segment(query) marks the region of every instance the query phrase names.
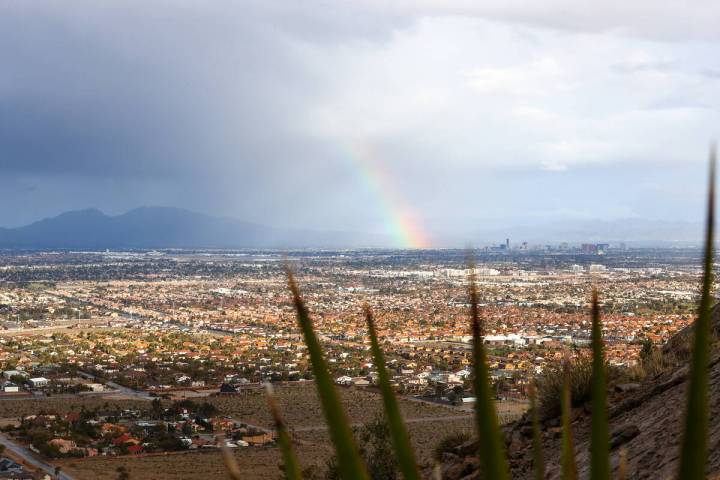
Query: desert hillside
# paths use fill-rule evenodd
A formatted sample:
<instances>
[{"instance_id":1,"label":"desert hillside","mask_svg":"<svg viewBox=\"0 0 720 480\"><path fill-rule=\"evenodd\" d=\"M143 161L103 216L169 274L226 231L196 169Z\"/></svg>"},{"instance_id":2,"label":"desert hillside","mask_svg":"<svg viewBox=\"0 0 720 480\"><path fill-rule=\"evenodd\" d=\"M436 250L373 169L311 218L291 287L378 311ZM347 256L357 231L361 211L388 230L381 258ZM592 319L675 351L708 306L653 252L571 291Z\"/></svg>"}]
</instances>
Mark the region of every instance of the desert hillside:
<instances>
[{"instance_id":1,"label":"desert hillside","mask_svg":"<svg viewBox=\"0 0 720 480\"><path fill-rule=\"evenodd\" d=\"M611 382L609 396L609 412L611 439L611 462L616 474L620 456L624 449L627 460L627 478L648 479L672 478L677 473L688 371L688 343L692 336L692 326L680 332L656 353L655 368L660 371L649 373L643 380L634 382L621 378ZM710 478L720 474L720 364L720 345L715 342L711 353L709 385L710 404L709 455L707 473ZM527 414L523 419L507 427L505 432L513 479L533 479L532 444L532 432L529 418ZM590 459L590 409L588 405L574 409L571 416L579 478L588 478ZM474 444L466 444L444 455L443 479L477 478L478 464ZM560 418L550 418L543 422L543 443L548 479L560 479ZM720 328L720 305L716 305L712 314L713 329L717 338Z\"/></svg>"}]
</instances>

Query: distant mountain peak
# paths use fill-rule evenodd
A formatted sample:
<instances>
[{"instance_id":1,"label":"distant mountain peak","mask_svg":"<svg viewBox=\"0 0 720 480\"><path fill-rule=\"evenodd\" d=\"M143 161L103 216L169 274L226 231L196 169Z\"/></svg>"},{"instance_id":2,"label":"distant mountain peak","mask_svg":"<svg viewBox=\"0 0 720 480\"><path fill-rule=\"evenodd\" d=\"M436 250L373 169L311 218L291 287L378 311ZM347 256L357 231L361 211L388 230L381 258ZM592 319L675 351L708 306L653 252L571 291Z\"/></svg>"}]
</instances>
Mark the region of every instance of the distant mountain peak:
<instances>
[{"instance_id":1,"label":"distant mountain peak","mask_svg":"<svg viewBox=\"0 0 720 480\"><path fill-rule=\"evenodd\" d=\"M113 217L93 208L66 212L54 217L44 219L23 227L0 229L0 248L9 249L100 249L207 248L284 248L307 247L357 247L382 245L384 239L365 235L337 232L322 232L274 228L250 223L227 217L218 217L175 207L155 206L142 206Z\"/></svg>"},{"instance_id":2,"label":"distant mountain peak","mask_svg":"<svg viewBox=\"0 0 720 480\"><path fill-rule=\"evenodd\" d=\"M86 216L89 217L108 217L105 213L96 208L86 208L88 209L73 210L62 213L55 217L51 217L39 221L75 216L76 217Z\"/></svg>"}]
</instances>

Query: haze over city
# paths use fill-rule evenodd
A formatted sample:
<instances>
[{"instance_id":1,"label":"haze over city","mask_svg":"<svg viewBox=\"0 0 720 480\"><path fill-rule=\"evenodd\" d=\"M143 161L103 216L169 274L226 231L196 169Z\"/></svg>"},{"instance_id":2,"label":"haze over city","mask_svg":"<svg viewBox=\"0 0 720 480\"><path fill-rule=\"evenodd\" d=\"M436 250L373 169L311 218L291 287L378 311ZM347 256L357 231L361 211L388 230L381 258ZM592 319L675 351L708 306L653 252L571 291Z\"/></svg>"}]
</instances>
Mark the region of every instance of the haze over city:
<instances>
[{"instance_id":1,"label":"haze over city","mask_svg":"<svg viewBox=\"0 0 720 480\"><path fill-rule=\"evenodd\" d=\"M0 6L0 169L4 181L0 196L0 227L16 227L72 210L97 208L113 216L141 206L169 206L281 228L355 232L382 237L389 246L408 247L462 245L493 238L499 241L514 227L592 221L684 222L675 231L692 228L698 239L708 143L719 134L720 60L716 54L718 5L711 1L676 4L554 1L538 7L517 2L305 2L301 5L285 2L84 2L3 2Z\"/></svg>"}]
</instances>

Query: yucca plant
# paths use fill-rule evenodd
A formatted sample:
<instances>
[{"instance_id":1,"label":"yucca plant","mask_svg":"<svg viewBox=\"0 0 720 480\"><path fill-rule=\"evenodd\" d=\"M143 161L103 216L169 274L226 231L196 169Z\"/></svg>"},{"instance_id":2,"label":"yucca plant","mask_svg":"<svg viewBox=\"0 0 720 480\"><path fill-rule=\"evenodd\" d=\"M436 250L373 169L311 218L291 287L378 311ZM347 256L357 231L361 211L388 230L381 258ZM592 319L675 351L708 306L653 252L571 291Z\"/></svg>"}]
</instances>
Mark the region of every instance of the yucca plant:
<instances>
[{"instance_id":1,"label":"yucca plant","mask_svg":"<svg viewBox=\"0 0 720 480\"><path fill-rule=\"evenodd\" d=\"M366 467L359 454L353 436L330 375L308 311L298 288L291 270L287 269L288 282L299 323L310 358L313 373L332 441L335 447L340 474L344 480L367 480L368 476Z\"/></svg>"},{"instance_id":2,"label":"yucca plant","mask_svg":"<svg viewBox=\"0 0 720 480\"><path fill-rule=\"evenodd\" d=\"M476 399L476 424L478 432L478 445L479 455L485 472L488 478L500 480L509 479L509 470L502 437L500 431L489 380L489 376L483 339L483 325L480 317L478 295L473 266L471 262L471 269L469 292L471 307L471 322L473 341L473 361L474 387Z\"/></svg>"},{"instance_id":3,"label":"yucca plant","mask_svg":"<svg viewBox=\"0 0 720 480\"><path fill-rule=\"evenodd\" d=\"M370 338L373 361L378 373L378 384L380 388L383 400L385 415L387 419L393 445L398 462L399 468L406 480L419 480L420 476L413 451L401 414L397 400L390 384L390 378L387 372L385 358L378 341L373 315L369 306L365 305L364 309Z\"/></svg>"},{"instance_id":4,"label":"yucca plant","mask_svg":"<svg viewBox=\"0 0 720 480\"><path fill-rule=\"evenodd\" d=\"M272 385L268 382L266 385L266 391L269 409L273 418L273 422L275 427L277 439L282 455L285 475L288 480L301 480L302 476L300 466L291 444L288 430L274 396Z\"/></svg>"}]
</instances>

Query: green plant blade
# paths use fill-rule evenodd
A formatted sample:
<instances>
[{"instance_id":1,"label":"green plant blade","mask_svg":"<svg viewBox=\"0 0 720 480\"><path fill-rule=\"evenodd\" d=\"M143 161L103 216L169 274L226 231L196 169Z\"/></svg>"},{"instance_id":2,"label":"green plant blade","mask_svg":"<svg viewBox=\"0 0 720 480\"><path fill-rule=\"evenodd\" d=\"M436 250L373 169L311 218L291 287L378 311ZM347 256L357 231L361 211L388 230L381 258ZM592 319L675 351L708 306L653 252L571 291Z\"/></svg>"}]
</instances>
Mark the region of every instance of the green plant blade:
<instances>
[{"instance_id":1,"label":"green plant blade","mask_svg":"<svg viewBox=\"0 0 720 480\"><path fill-rule=\"evenodd\" d=\"M533 453L534 475L534 480L544 480L545 476L545 467L542 443L539 412L537 404L537 392L534 384L530 384L530 411L532 419L533 443Z\"/></svg>"},{"instance_id":2,"label":"green plant blade","mask_svg":"<svg viewBox=\"0 0 720 480\"><path fill-rule=\"evenodd\" d=\"M482 327L479 313L478 296L475 275L471 272L469 290L471 305L471 315L473 342L474 386L476 398L476 421L479 438L478 443L479 455L484 468L485 478L490 478L496 480L509 480L509 469L489 381L489 375L486 358L486 354L483 342Z\"/></svg>"},{"instance_id":3,"label":"green plant blade","mask_svg":"<svg viewBox=\"0 0 720 480\"><path fill-rule=\"evenodd\" d=\"M591 437L591 480L608 480L610 476L608 416L607 407L607 384L605 363L603 349L602 330L601 325L597 291L593 289L592 300L592 330L591 339L593 355L591 395L592 402Z\"/></svg>"},{"instance_id":4,"label":"green plant blade","mask_svg":"<svg viewBox=\"0 0 720 480\"><path fill-rule=\"evenodd\" d=\"M299 324L303 334L310 358L313 373L328 427L331 439L335 447L341 477L345 480L368 480L368 475L366 467L359 455L353 436L327 367L320 344L314 331L313 324L291 271L287 268L288 283L291 290Z\"/></svg>"},{"instance_id":5,"label":"green plant blade","mask_svg":"<svg viewBox=\"0 0 720 480\"><path fill-rule=\"evenodd\" d=\"M561 478L564 480L577 480L577 469L575 457L574 447L570 422L571 400L569 367L566 365L564 377L562 396L562 433L561 456Z\"/></svg>"},{"instance_id":6,"label":"green plant blade","mask_svg":"<svg viewBox=\"0 0 720 480\"><path fill-rule=\"evenodd\" d=\"M396 457L398 461L398 466L405 480L419 480L420 476L412 446L403 421L397 400L390 384L390 379L386 367L384 354L379 344L372 312L366 304L364 308L371 344L371 349L374 363L378 373L378 381L383 400L385 415L388 423Z\"/></svg>"},{"instance_id":7,"label":"green plant blade","mask_svg":"<svg viewBox=\"0 0 720 480\"><path fill-rule=\"evenodd\" d=\"M708 367L710 352L711 320L712 299L710 293L713 277L713 253L716 155L714 145L710 157L710 168L704 253L702 291L698 318L695 323L688 392L685 416L685 424L681 449L679 475L680 480L692 480L704 478L707 459L708 426L709 418L708 393Z\"/></svg>"},{"instance_id":8,"label":"green plant blade","mask_svg":"<svg viewBox=\"0 0 720 480\"><path fill-rule=\"evenodd\" d=\"M273 393L272 385L268 383L266 386L267 398L269 407L275 426L279 446L282 454L286 477L289 480L302 480L302 475L299 463L292 447L288 430L286 425L282 417Z\"/></svg>"}]
</instances>

